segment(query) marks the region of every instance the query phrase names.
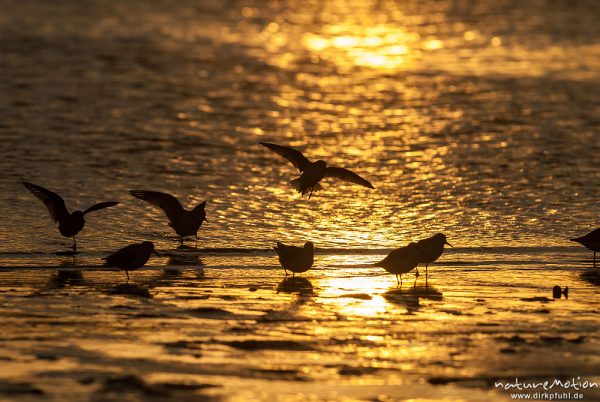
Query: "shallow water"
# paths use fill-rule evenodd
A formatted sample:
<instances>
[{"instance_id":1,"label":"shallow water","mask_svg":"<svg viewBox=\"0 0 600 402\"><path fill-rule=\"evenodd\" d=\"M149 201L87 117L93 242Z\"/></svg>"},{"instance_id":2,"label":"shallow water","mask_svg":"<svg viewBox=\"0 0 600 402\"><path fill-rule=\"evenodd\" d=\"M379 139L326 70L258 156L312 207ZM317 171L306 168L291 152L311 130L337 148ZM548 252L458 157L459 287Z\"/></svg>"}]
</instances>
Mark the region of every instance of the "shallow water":
<instances>
[{"instance_id":1,"label":"shallow water","mask_svg":"<svg viewBox=\"0 0 600 402\"><path fill-rule=\"evenodd\" d=\"M406 1L275 1L51 2L5 0L0 5L0 267L1 305L9 327L0 346L8 370L1 381L33 384L45 397L105 399L123 392L135 400L154 393L232 398L301 398L304 393L318 399L342 397L471 400L507 397L488 386L491 378L569 375L598 376L597 280L580 277L589 267L591 254L565 240L597 227L600 84L600 6L595 1ZM434 267L430 286L396 291L393 278L367 266L394 247L443 231L453 245ZM291 165L258 144L262 140L299 147L308 157L351 168L374 184L375 190L328 181L310 200L295 195L287 182L297 175ZM207 199L208 222L200 229L199 251L181 251L161 212L126 194L135 187L170 192L188 206ZM44 207L19 182L27 180L61 193L70 209L84 209L96 201L121 200L121 206L90 214L78 241L82 254L73 259L52 254L71 246L51 224ZM310 239L318 246L317 269L307 275L307 289L278 290L282 275L270 249L277 240L299 244ZM163 253L184 256L151 260L154 270L139 270L130 284L142 290L122 288L123 274L97 270L100 258L132 241L152 240ZM56 268L71 269L84 268L83 280L65 284L49 277ZM554 284L571 288L571 299L545 302L520 300L529 297L550 297ZM32 389L0 385L0 392L22 399L37 398ZM175 266L187 268L180 276L160 275L160 269ZM258 339L275 344L230 344ZM181 383L212 386L184 388Z\"/></svg>"}]
</instances>

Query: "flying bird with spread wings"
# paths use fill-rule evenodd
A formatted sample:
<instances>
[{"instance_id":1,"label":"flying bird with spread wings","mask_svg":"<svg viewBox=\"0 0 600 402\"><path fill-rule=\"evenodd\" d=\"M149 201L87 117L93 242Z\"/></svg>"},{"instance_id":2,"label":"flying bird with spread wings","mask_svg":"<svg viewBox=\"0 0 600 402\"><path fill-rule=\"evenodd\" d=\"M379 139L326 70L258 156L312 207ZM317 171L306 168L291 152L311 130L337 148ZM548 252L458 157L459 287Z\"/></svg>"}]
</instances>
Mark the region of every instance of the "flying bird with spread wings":
<instances>
[{"instance_id":1,"label":"flying bird with spread wings","mask_svg":"<svg viewBox=\"0 0 600 402\"><path fill-rule=\"evenodd\" d=\"M53 221L58 224L59 231L64 237L73 237L73 252L77 252L77 244L74 236L83 229L85 222L84 216L91 212L117 205L119 203L114 201L98 203L88 208L84 211L75 211L72 213L69 212L62 197L51 191L40 186L27 182L23 182L23 185L36 197L44 203Z\"/></svg>"},{"instance_id":2,"label":"flying bird with spread wings","mask_svg":"<svg viewBox=\"0 0 600 402\"><path fill-rule=\"evenodd\" d=\"M183 244L184 237L195 236L196 241L198 241L197 232L204 221L207 221L205 209L206 201L199 204L190 211L185 210L179 201L173 196L169 194L155 191L139 190L132 190L128 192L134 197L145 201L163 210L169 221L169 224L180 238L180 243Z\"/></svg>"},{"instance_id":3,"label":"flying bird with spread wings","mask_svg":"<svg viewBox=\"0 0 600 402\"><path fill-rule=\"evenodd\" d=\"M308 193L310 199L312 193L322 189L320 182L323 178L334 178L340 180L349 182L374 189L373 185L368 181L357 174L345 168L328 166L325 161L319 160L312 162L299 151L292 148L265 142L259 143L281 156L290 161L301 173L300 177L290 181L291 185L303 196Z\"/></svg>"}]
</instances>

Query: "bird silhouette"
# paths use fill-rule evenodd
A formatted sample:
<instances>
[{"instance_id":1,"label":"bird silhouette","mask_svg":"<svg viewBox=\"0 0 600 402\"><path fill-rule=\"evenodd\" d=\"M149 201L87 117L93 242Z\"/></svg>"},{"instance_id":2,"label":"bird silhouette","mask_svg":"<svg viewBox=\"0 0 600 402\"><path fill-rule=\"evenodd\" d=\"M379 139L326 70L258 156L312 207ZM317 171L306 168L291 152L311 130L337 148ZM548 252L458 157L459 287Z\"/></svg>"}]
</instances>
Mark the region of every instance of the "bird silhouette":
<instances>
[{"instance_id":1,"label":"bird silhouette","mask_svg":"<svg viewBox=\"0 0 600 402\"><path fill-rule=\"evenodd\" d=\"M430 237L422 240L419 240L416 244L418 254L419 262L426 264L426 279L427 277L427 273L428 265L433 262L437 260L442 254L444 250L444 245L452 246L447 240L445 235L441 233L438 233Z\"/></svg>"},{"instance_id":2,"label":"bird silhouette","mask_svg":"<svg viewBox=\"0 0 600 402\"><path fill-rule=\"evenodd\" d=\"M600 228L599 228L581 237L570 239L570 240L578 243L584 246L590 250L594 252L593 262L593 266L596 267L596 253L600 251Z\"/></svg>"},{"instance_id":3,"label":"bird silhouette","mask_svg":"<svg viewBox=\"0 0 600 402\"><path fill-rule=\"evenodd\" d=\"M184 237L191 236L195 236L196 242L198 241L197 232L204 221L207 221L205 209L206 201L204 201L189 211L185 210L177 199L173 196L169 194L155 191L139 190L132 190L128 192L136 198L143 200L163 210L169 220L169 224L180 238L180 244L183 244Z\"/></svg>"},{"instance_id":4,"label":"bird silhouette","mask_svg":"<svg viewBox=\"0 0 600 402\"><path fill-rule=\"evenodd\" d=\"M64 201L59 195L49 190L37 185L27 182L21 183L36 197L44 203L53 221L58 224L59 231L64 237L73 237L73 251L76 252L77 248L75 237L83 228L85 224L84 216L91 212L117 205L119 203L115 201L97 203L83 211L76 211L69 213Z\"/></svg>"},{"instance_id":5,"label":"bird silhouette","mask_svg":"<svg viewBox=\"0 0 600 402\"><path fill-rule=\"evenodd\" d=\"M278 241L277 245L274 249L278 255L280 263L284 269L286 276L288 275L287 270L289 269L293 274L305 272L312 267L314 260L314 244L309 241L305 243L304 247L290 246L284 244Z\"/></svg>"},{"instance_id":6,"label":"bird silhouette","mask_svg":"<svg viewBox=\"0 0 600 402\"><path fill-rule=\"evenodd\" d=\"M112 254L102 259L106 260L106 266L115 267L124 270L127 276L127 280L130 279L127 271L132 271L144 266L149 259L152 253L160 256L156 251L153 243L149 241L145 241L141 243L132 244L124 247Z\"/></svg>"},{"instance_id":7,"label":"bird silhouette","mask_svg":"<svg viewBox=\"0 0 600 402\"><path fill-rule=\"evenodd\" d=\"M417 247L417 243L412 242L406 246L396 249L391 252L381 261L374 264L373 266L385 268L384 269L388 272L396 276L398 286L402 285L402 274L410 272L412 269L416 268L419 262L419 251ZM416 276L418 278L418 270Z\"/></svg>"},{"instance_id":8,"label":"bird silhouette","mask_svg":"<svg viewBox=\"0 0 600 402\"><path fill-rule=\"evenodd\" d=\"M373 189L373 185L368 181L361 177L357 174L345 168L327 166L326 162L322 160L317 160L316 162L312 162L308 159L299 151L292 148L265 142L261 142L261 144L274 152L290 161L302 174L297 178L290 181L292 187L298 191L303 196L308 193L310 199L312 193L322 189L320 182L323 178L332 178L353 183Z\"/></svg>"}]
</instances>

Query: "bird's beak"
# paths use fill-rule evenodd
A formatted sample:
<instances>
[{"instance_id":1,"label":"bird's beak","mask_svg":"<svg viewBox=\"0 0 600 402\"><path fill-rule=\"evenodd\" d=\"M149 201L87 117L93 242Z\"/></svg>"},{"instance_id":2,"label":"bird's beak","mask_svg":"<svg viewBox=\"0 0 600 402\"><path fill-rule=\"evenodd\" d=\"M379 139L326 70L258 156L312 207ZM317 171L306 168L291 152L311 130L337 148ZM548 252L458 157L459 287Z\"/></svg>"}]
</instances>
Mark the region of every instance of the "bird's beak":
<instances>
[{"instance_id":1,"label":"bird's beak","mask_svg":"<svg viewBox=\"0 0 600 402\"><path fill-rule=\"evenodd\" d=\"M454 247L447 241L445 241L445 245L446 244L451 247Z\"/></svg>"}]
</instances>

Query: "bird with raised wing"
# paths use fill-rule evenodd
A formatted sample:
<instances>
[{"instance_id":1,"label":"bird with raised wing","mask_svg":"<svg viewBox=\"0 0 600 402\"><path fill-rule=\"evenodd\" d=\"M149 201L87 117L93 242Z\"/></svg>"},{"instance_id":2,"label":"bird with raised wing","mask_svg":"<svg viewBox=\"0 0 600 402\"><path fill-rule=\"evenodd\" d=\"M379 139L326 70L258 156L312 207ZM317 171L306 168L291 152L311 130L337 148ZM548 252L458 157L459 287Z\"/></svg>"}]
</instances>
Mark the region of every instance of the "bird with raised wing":
<instances>
[{"instance_id":1,"label":"bird with raised wing","mask_svg":"<svg viewBox=\"0 0 600 402\"><path fill-rule=\"evenodd\" d=\"M301 173L299 177L290 181L292 187L302 195L308 194L310 199L312 193L321 190L320 181L325 178L333 178L367 187L373 189L373 185L368 181L357 174L345 168L328 166L325 161L319 160L312 162L299 151L292 148L265 142L259 143L281 156L290 161Z\"/></svg>"},{"instance_id":2,"label":"bird with raised wing","mask_svg":"<svg viewBox=\"0 0 600 402\"><path fill-rule=\"evenodd\" d=\"M304 247L290 246L284 244L278 241L277 245L274 249L278 255L280 263L284 269L286 277L288 275L287 270L291 270L292 274L305 272L312 267L314 260L314 244L309 241L305 243Z\"/></svg>"},{"instance_id":3,"label":"bird with raised wing","mask_svg":"<svg viewBox=\"0 0 600 402\"><path fill-rule=\"evenodd\" d=\"M577 238L569 239L582 245L590 250L594 252L593 259L593 266L596 267L596 253L600 251L600 228L595 230L585 235Z\"/></svg>"},{"instance_id":4,"label":"bird with raised wing","mask_svg":"<svg viewBox=\"0 0 600 402\"><path fill-rule=\"evenodd\" d=\"M422 240L419 240L416 244L417 251L418 253L419 263L426 263L426 278L427 274L428 265L437 260L441 256L444 251L444 245L452 246L447 240L445 235L441 233L438 233L430 237Z\"/></svg>"},{"instance_id":5,"label":"bird with raised wing","mask_svg":"<svg viewBox=\"0 0 600 402\"><path fill-rule=\"evenodd\" d=\"M395 275L399 287L402 283L402 274L407 273L416 268L419 262L419 253L417 247L417 243L413 242L403 247L396 249L391 252L381 261L374 264L373 266L385 268L384 269L388 272ZM418 270L415 276L418 277Z\"/></svg>"},{"instance_id":6,"label":"bird with raised wing","mask_svg":"<svg viewBox=\"0 0 600 402\"><path fill-rule=\"evenodd\" d=\"M189 211L184 209L179 201L173 196L169 194L155 191L139 190L132 190L128 192L134 197L145 201L163 210L169 221L169 225L177 234L180 238L180 243L183 244L184 238L190 236L194 236L197 243L198 239L197 232L204 221L207 221L205 209L206 201L204 201Z\"/></svg>"},{"instance_id":7,"label":"bird with raised wing","mask_svg":"<svg viewBox=\"0 0 600 402\"><path fill-rule=\"evenodd\" d=\"M112 254L102 259L106 261L106 266L118 268L125 271L127 276L127 280L130 279L127 271L132 271L144 266L150 258L151 254L153 253L158 256L160 256L156 251L153 243L149 241L145 241L143 242L129 245L124 247Z\"/></svg>"},{"instance_id":8,"label":"bird with raised wing","mask_svg":"<svg viewBox=\"0 0 600 402\"><path fill-rule=\"evenodd\" d=\"M85 224L84 216L91 212L117 205L117 201L103 202L91 206L84 211L79 211L69 212L62 197L51 191L40 186L27 182L23 182L23 185L36 197L44 203L53 221L58 224L59 231L64 237L73 237L73 251L77 252L77 245L75 237L83 228Z\"/></svg>"}]
</instances>

